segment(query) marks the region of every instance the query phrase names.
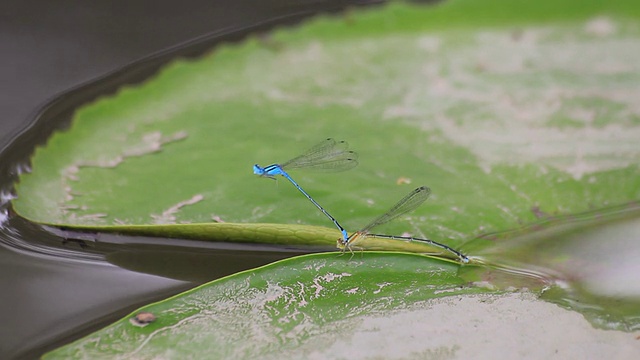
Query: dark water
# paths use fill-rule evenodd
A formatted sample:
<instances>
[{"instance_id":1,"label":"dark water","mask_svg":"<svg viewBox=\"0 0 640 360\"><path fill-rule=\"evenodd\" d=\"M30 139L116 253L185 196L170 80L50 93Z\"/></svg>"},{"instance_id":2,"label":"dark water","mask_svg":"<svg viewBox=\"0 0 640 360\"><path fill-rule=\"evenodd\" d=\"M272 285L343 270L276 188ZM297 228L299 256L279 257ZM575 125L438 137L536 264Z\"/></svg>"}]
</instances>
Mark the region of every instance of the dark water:
<instances>
[{"instance_id":1,"label":"dark water","mask_svg":"<svg viewBox=\"0 0 640 360\"><path fill-rule=\"evenodd\" d=\"M112 243L98 246L91 242L68 240L10 214L12 185L20 173L29 170L28 160L36 145L44 143L53 131L63 129L77 107L101 95L111 93L123 85L138 82L154 74L161 65L177 57L195 57L223 41L237 41L252 33L266 31L276 25L292 24L321 12L335 12L354 4L371 3L366 1L306 1L270 0L263 1L227 0L218 1L190 0L180 2L143 0L121 5L102 0L88 2L77 0L53 3L31 0L7 0L0 3L0 76L3 85L0 98L0 220L0 322L0 358L34 358L46 351L105 325L141 305L179 292L211 279L307 251L276 248L220 249L185 246L166 242L159 246L137 239L115 239ZM136 62L149 54L155 54Z\"/></svg>"}]
</instances>

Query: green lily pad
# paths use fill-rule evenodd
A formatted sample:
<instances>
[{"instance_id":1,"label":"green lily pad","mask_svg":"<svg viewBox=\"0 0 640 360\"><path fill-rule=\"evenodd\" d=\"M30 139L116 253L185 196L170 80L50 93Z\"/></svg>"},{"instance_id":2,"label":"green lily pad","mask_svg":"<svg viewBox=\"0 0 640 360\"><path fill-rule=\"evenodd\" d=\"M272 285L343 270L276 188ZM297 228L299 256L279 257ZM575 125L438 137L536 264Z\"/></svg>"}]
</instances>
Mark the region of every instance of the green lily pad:
<instances>
[{"instance_id":1,"label":"green lily pad","mask_svg":"<svg viewBox=\"0 0 640 360\"><path fill-rule=\"evenodd\" d=\"M501 292L471 285L457 275L458 265L416 255L373 252L349 257L328 253L296 257L220 279L164 301L143 307L125 318L93 334L45 355L44 359L115 358L156 359L189 358L277 359L288 358L411 358L490 357L498 353L506 357L524 357L541 358L559 352L568 357L579 357L586 350L609 354L616 358L626 358L638 351L635 338L624 333L593 329L577 314L535 299L533 293Z\"/></svg>"},{"instance_id":2,"label":"green lily pad","mask_svg":"<svg viewBox=\"0 0 640 360\"><path fill-rule=\"evenodd\" d=\"M308 347L313 348L348 335L358 323L379 317L392 310L415 309L425 305L429 299L483 293L488 291L466 285L457 275L458 265L414 255L369 253L351 258L330 253L297 257L220 279L167 300L144 307L135 313L152 313L156 320L143 327L130 323L133 315L74 343L48 354L45 358L93 358L97 357L148 358L163 358L196 356L204 354L211 358L247 358L285 352L298 353Z\"/></svg>"}]
</instances>

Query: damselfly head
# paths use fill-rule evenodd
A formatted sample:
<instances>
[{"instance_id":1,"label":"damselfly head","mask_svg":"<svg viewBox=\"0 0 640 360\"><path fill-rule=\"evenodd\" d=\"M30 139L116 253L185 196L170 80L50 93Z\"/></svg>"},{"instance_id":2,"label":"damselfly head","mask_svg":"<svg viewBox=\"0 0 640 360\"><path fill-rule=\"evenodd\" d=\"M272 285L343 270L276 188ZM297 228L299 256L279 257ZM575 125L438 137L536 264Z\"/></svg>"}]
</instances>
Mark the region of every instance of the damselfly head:
<instances>
[{"instance_id":1,"label":"damselfly head","mask_svg":"<svg viewBox=\"0 0 640 360\"><path fill-rule=\"evenodd\" d=\"M261 167L257 164L256 163L253 167L253 173L256 175L274 180L277 180L274 175L269 173L267 169L268 167L267 168L263 168Z\"/></svg>"},{"instance_id":2,"label":"damselfly head","mask_svg":"<svg viewBox=\"0 0 640 360\"><path fill-rule=\"evenodd\" d=\"M360 232L354 232L353 234L346 239L340 237L337 241L337 248L341 250L344 252L348 250L352 252L351 246L352 242L360 236Z\"/></svg>"}]
</instances>

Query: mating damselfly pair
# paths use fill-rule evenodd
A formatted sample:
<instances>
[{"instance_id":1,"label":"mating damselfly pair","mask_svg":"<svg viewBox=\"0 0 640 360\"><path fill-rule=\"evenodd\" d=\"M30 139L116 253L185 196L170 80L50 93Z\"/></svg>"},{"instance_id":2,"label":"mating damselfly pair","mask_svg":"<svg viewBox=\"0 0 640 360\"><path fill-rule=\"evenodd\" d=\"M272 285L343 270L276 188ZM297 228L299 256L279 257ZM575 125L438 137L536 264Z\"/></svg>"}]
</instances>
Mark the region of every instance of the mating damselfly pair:
<instances>
[{"instance_id":1,"label":"mating damselfly pair","mask_svg":"<svg viewBox=\"0 0 640 360\"><path fill-rule=\"evenodd\" d=\"M340 231L342 236L337 242L339 249L351 251L357 247L357 243L372 237L405 241L413 241L425 243L455 256L463 263L469 263L468 257L456 250L446 245L427 239L405 236L398 236L375 234L369 233L373 229L415 209L428 199L431 191L427 186L418 187L402 199L388 211L374 220L366 226L350 235L339 222L305 191L286 171L289 170L306 168L336 171L345 171L358 165L356 153L348 150L348 144L344 141L338 141L328 138L300 155L286 162L262 167L257 164L253 166L254 174L274 179L278 175L285 177L289 181L324 214L329 218Z\"/></svg>"}]
</instances>

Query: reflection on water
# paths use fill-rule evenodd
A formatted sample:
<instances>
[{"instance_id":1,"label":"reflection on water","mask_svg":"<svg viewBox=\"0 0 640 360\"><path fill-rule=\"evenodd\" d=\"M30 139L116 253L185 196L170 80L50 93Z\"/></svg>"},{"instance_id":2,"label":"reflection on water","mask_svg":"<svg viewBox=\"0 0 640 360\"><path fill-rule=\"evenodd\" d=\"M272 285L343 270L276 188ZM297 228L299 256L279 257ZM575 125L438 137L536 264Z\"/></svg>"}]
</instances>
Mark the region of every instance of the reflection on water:
<instances>
[{"instance_id":1,"label":"reflection on water","mask_svg":"<svg viewBox=\"0 0 640 360\"><path fill-rule=\"evenodd\" d=\"M71 261L75 263L80 263L85 262L91 264L96 264L105 263L103 254L92 251L82 244L73 240L56 238L43 233L37 226L30 223L19 218L15 217L5 220L5 226L0 227L0 243L14 251L25 255L34 257L56 259L62 261ZM39 239L40 241L25 240L27 239Z\"/></svg>"},{"instance_id":2,"label":"reflection on water","mask_svg":"<svg viewBox=\"0 0 640 360\"><path fill-rule=\"evenodd\" d=\"M466 244L462 250L475 255L474 262L487 267L470 267L461 272L468 279L482 285L501 288L524 287L540 292L542 298L581 313L595 326L603 328L630 331L640 330L640 240L640 204L633 203L600 211L561 217L550 217L541 222L518 230L484 236Z\"/></svg>"},{"instance_id":3,"label":"reflection on water","mask_svg":"<svg viewBox=\"0 0 640 360\"><path fill-rule=\"evenodd\" d=\"M201 283L267 264L290 257L314 252L333 251L333 247L276 245L247 243L197 241L197 240L122 235L109 233L96 233L76 231L44 226L45 230L62 238L75 241L85 248L92 248L105 254L104 259L110 263L129 270L175 279Z\"/></svg>"}]
</instances>

